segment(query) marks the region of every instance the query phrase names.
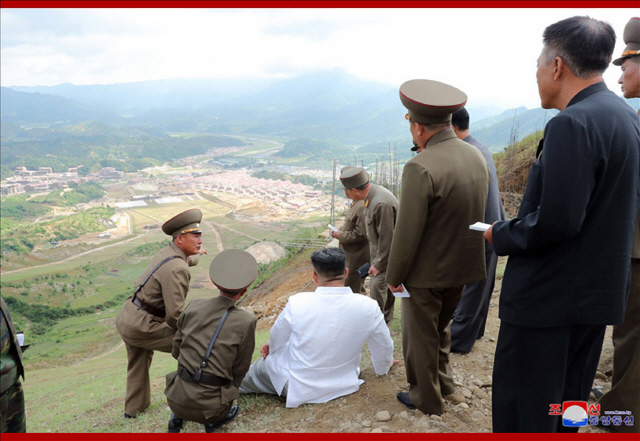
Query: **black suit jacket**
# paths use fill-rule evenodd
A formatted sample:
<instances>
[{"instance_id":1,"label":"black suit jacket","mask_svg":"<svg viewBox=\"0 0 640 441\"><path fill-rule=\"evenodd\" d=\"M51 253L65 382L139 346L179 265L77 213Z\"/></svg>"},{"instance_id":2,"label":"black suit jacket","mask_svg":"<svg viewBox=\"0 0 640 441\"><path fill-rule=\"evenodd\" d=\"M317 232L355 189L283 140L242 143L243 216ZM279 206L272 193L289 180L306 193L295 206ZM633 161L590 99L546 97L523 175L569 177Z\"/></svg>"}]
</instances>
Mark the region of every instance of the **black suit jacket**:
<instances>
[{"instance_id":1,"label":"black suit jacket","mask_svg":"<svg viewBox=\"0 0 640 441\"><path fill-rule=\"evenodd\" d=\"M593 325L622 324L630 271L631 247L639 201L640 161L640 122L631 108L600 82L584 89L573 98L565 109L549 121L538 150L538 158L531 169L523 200L517 218L497 223L493 229L494 247L497 255L510 255L505 272L500 300L500 318L510 324L527 327L546 327L578 324Z\"/></svg>"}]
</instances>

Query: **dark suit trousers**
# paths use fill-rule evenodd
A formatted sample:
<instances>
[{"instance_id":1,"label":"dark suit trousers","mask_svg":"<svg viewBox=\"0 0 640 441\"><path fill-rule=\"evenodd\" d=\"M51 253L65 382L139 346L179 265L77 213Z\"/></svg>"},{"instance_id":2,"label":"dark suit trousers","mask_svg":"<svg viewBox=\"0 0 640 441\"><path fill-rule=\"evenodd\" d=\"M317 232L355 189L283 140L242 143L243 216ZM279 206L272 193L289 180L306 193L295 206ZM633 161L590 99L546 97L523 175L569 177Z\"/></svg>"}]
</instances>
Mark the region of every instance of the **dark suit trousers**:
<instances>
[{"instance_id":1,"label":"dark suit trousers","mask_svg":"<svg viewBox=\"0 0 640 441\"><path fill-rule=\"evenodd\" d=\"M407 286L411 298L402 298L402 340L407 380L410 385L409 398L416 407L426 414L442 415L443 403L442 396L455 392L449 360L450 339L449 324L461 296L463 287L436 289L419 288Z\"/></svg>"},{"instance_id":2,"label":"dark suit trousers","mask_svg":"<svg viewBox=\"0 0 640 441\"><path fill-rule=\"evenodd\" d=\"M549 415L551 403L562 405L563 401L587 401L593 382L598 364L606 326L574 325L546 328L528 328L511 325L502 321L500 328L494 362L492 398L493 431L504 433L534 433L577 432L577 428L569 428L562 426L562 415Z\"/></svg>"},{"instance_id":3,"label":"dark suit trousers","mask_svg":"<svg viewBox=\"0 0 640 441\"><path fill-rule=\"evenodd\" d=\"M495 278L498 256L491 250L485 254L486 260L487 278L479 282L467 285L463 292L461 300L455 312L453 320L451 324L451 351L467 353L471 351L477 339L481 338L484 334L485 327L491 298L495 283Z\"/></svg>"}]
</instances>

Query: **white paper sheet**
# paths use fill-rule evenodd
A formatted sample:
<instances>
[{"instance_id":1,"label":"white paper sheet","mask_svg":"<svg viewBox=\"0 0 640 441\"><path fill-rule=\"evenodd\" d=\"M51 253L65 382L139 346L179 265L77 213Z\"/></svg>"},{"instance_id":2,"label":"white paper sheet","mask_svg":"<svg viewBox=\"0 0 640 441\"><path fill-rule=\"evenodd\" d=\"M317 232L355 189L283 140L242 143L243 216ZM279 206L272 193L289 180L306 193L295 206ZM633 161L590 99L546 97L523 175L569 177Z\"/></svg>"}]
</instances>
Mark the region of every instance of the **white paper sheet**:
<instances>
[{"instance_id":1,"label":"white paper sheet","mask_svg":"<svg viewBox=\"0 0 640 441\"><path fill-rule=\"evenodd\" d=\"M395 297L404 298L409 298L410 296L410 294L406 287L405 287L403 283L401 286L403 289L403 291L399 292L393 292L393 294Z\"/></svg>"},{"instance_id":2,"label":"white paper sheet","mask_svg":"<svg viewBox=\"0 0 640 441\"><path fill-rule=\"evenodd\" d=\"M481 231L483 232L487 230L491 227L491 225L486 223L481 222L477 222L469 226L469 229L477 231Z\"/></svg>"}]
</instances>

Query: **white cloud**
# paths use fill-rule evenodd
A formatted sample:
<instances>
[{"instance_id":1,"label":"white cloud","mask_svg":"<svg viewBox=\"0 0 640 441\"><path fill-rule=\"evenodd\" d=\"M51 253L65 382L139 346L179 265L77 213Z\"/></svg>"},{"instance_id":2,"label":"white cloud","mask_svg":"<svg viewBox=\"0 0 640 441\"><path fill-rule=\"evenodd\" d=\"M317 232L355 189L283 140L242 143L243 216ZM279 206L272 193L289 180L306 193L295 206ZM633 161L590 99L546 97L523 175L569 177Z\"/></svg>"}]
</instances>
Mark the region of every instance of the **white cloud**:
<instances>
[{"instance_id":1,"label":"white cloud","mask_svg":"<svg viewBox=\"0 0 640 441\"><path fill-rule=\"evenodd\" d=\"M542 32L547 25L573 15L587 15L610 22L619 36L614 55L623 52L622 30L630 17L639 14L631 9L103 9L3 9L0 19L2 48L1 67L1 85L102 84L172 78L287 76L319 69L341 68L358 77L384 82L396 87L406 80L414 78L430 78L453 84L468 93L470 103L493 101L499 105L539 105L535 80L535 63L541 47ZM610 89L618 93L619 68L608 69L605 78Z\"/></svg>"}]
</instances>

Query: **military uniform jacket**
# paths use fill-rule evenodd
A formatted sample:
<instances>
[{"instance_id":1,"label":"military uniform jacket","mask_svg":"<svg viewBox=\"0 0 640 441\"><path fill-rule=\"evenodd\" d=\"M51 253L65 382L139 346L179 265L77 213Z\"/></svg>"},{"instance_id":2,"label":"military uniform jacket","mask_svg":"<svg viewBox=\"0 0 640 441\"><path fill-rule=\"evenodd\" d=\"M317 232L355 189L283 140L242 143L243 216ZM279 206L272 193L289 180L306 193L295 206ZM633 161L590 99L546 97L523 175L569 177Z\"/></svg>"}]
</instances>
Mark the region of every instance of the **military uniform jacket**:
<instances>
[{"instance_id":1,"label":"military uniform jacket","mask_svg":"<svg viewBox=\"0 0 640 441\"><path fill-rule=\"evenodd\" d=\"M369 243L366 234L366 228L364 212L364 200L353 201L348 211L343 225L340 232L339 241L340 247L344 250L346 257L346 266L350 271L355 270L368 262L370 257L369 252Z\"/></svg>"},{"instance_id":2,"label":"military uniform jacket","mask_svg":"<svg viewBox=\"0 0 640 441\"><path fill-rule=\"evenodd\" d=\"M630 276L631 250L638 207L640 164L640 121L630 107L600 82L583 89L570 101L567 107L548 122L538 149L538 158L532 166L517 218L495 224L493 230L494 249L498 255L509 255L500 298L500 319L511 324L526 327L621 324Z\"/></svg>"},{"instance_id":3,"label":"military uniform jacket","mask_svg":"<svg viewBox=\"0 0 640 441\"><path fill-rule=\"evenodd\" d=\"M212 415L223 405L237 398L239 387L250 366L255 343L255 331L257 319L254 314L236 307L232 299L222 296L210 299L199 299L191 301L178 320L178 328L173 341L172 356L178 360L178 365L183 367L191 373L197 371L219 322L227 309L232 308L230 313L223 325L205 367L202 372L207 375L214 375L228 380L228 384L223 386L215 386L200 384L181 378L174 372L167 375L167 387L164 394L175 403L190 408L212 409Z\"/></svg>"},{"instance_id":4,"label":"military uniform jacket","mask_svg":"<svg viewBox=\"0 0 640 441\"><path fill-rule=\"evenodd\" d=\"M369 240L370 262L375 268L381 272L385 272L387 268L398 208L398 202L395 196L388 190L381 186L371 184L370 188L364 200L364 211L366 227L366 234Z\"/></svg>"},{"instance_id":5,"label":"military uniform jacket","mask_svg":"<svg viewBox=\"0 0 640 441\"><path fill-rule=\"evenodd\" d=\"M15 330L7 307L1 296L0 298L1 321L0 328L0 392L5 392L18 381L20 376L24 377L24 370L22 358L22 351L17 339L17 334Z\"/></svg>"},{"instance_id":6,"label":"military uniform jacket","mask_svg":"<svg viewBox=\"0 0 640 441\"><path fill-rule=\"evenodd\" d=\"M485 159L477 148L457 138L453 130L448 129L436 134L427 142L426 149L407 162L403 170L400 209L393 239L387 272L387 282L394 287L402 283L419 288L443 288L460 286L486 279L484 240L480 232L469 230L469 225L484 220L484 216L489 185L489 172Z\"/></svg>"},{"instance_id":7,"label":"military uniform jacket","mask_svg":"<svg viewBox=\"0 0 640 441\"><path fill-rule=\"evenodd\" d=\"M156 270L143 287L137 294L138 298L153 307L165 311L165 318L157 317L140 309L132 303L132 298L127 298L117 318L117 327L121 335L134 339L144 338L150 334L159 337L171 335L175 332L177 320L184 306L186 296L189 288L190 274L186 256L175 244L171 243L156 254L141 276L136 281L136 286L143 282L147 275L164 259L171 256L179 256L166 262Z\"/></svg>"}]
</instances>

